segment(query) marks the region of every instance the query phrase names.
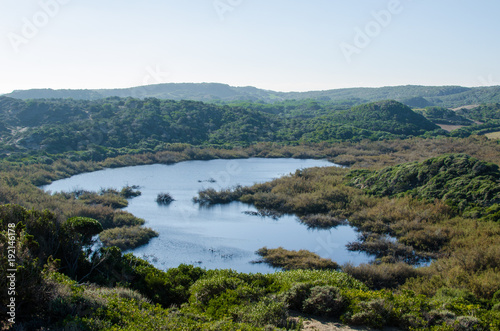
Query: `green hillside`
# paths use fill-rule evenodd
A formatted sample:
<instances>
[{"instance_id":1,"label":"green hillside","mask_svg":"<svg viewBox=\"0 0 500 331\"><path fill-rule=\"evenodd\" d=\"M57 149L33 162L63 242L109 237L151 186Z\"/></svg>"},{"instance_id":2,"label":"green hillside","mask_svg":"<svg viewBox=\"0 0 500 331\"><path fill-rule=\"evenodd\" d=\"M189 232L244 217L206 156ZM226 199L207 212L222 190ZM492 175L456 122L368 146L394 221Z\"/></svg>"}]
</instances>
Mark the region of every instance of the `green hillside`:
<instances>
[{"instance_id":1,"label":"green hillside","mask_svg":"<svg viewBox=\"0 0 500 331\"><path fill-rule=\"evenodd\" d=\"M228 106L194 101L179 101L154 99L110 98L92 101L63 99L33 100L24 101L0 96L0 123L11 130L0 130L5 150L58 153L75 152L97 159L132 150L158 150L171 143L187 143L195 145L246 145L258 142L309 142L371 139L376 140L439 133L438 127L414 112L408 107L394 101L384 101L356 107L347 111L323 108L326 115L311 115L304 118L299 108L302 103L291 103L297 113L281 114L280 109L263 111L257 110L260 106L253 107L242 104Z\"/></svg>"},{"instance_id":2,"label":"green hillside","mask_svg":"<svg viewBox=\"0 0 500 331\"><path fill-rule=\"evenodd\" d=\"M474 123L473 121L463 116L452 110L447 108L439 107L431 106L433 107L427 107L424 109L415 109L414 111L422 115L432 122L437 124L452 125L470 125Z\"/></svg>"},{"instance_id":3,"label":"green hillside","mask_svg":"<svg viewBox=\"0 0 500 331\"><path fill-rule=\"evenodd\" d=\"M430 122L424 117L412 111L410 107L403 105L397 101L386 101L376 102L353 107L351 110L334 113L331 117L333 121L345 124L349 123L357 127L373 131L383 131L395 134L416 135L424 134L424 132L439 129L436 125Z\"/></svg>"},{"instance_id":4,"label":"green hillside","mask_svg":"<svg viewBox=\"0 0 500 331\"><path fill-rule=\"evenodd\" d=\"M61 90L45 89L17 90L5 96L21 99L59 98L68 98L88 100L96 100L114 96L121 97L147 98L151 97L163 99L207 101L213 102L256 101L271 103L278 101L312 99L336 102L351 102L358 104L382 100L393 99L414 107L440 106L450 108L474 104L500 102L500 86L482 87L440 86L420 86L414 85L371 88L350 88L302 92L280 92L260 89L253 87L235 87L224 84L214 83L168 83L120 89Z\"/></svg>"},{"instance_id":5,"label":"green hillside","mask_svg":"<svg viewBox=\"0 0 500 331\"><path fill-rule=\"evenodd\" d=\"M495 164L482 161L464 154L451 154L429 159L421 163L406 163L376 171L367 171L363 170L351 172L351 185L365 189L369 193L381 196L392 196L406 194L432 201L436 199L442 200L461 211L475 207L490 207L500 202L500 174L499 167Z\"/></svg>"}]
</instances>

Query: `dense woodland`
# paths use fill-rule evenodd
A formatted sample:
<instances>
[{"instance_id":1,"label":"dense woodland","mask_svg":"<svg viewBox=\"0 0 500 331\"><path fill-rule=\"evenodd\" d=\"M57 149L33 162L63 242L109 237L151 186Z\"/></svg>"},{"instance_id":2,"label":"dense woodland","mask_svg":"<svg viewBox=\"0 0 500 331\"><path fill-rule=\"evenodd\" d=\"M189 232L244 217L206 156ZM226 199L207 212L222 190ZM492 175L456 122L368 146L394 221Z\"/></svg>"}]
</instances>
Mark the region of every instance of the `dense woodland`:
<instances>
[{"instance_id":1,"label":"dense woodland","mask_svg":"<svg viewBox=\"0 0 500 331\"><path fill-rule=\"evenodd\" d=\"M456 330L498 330L500 326L500 222L500 143L480 134L497 131L499 104L492 103L450 111L415 99L417 110L395 101L379 101L361 105L324 99L288 100L273 103L236 101L226 104L114 97L92 101L63 99L25 100L0 97L0 127L2 159L0 163L0 216L2 231L0 238L0 286L7 288L9 232L15 231L16 291L16 324L9 324L6 304L9 299L5 291L1 292L3 326L29 330L70 328L85 330L151 329L224 330L301 329L301 320L318 315L348 324L376 327L393 326L403 329ZM146 243L157 233L143 226L144 221L120 209L141 192L133 187L103 189L99 192L76 191L51 195L37 187L78 173L111 167L205 159L250 157L326 158L349 168L334 167L305 169L276 180L252 186L202 191L194 200L204 205L238 200L256 205L265 215L297 214L306 227L332 228L347 221L359 230L359 239L349 245L349 249L370 252L375 262L361 266L341 265L306 251L293 252L277 247L264 247L258 251L262 261L284 270L268 275L239 273L229 270L208 270L186 265L164 270L121 250ZM435 125L452 123L467 126L449 133ZM91 250L97 239L105 245L101 249Z\"/></svg>"}]
</instances>

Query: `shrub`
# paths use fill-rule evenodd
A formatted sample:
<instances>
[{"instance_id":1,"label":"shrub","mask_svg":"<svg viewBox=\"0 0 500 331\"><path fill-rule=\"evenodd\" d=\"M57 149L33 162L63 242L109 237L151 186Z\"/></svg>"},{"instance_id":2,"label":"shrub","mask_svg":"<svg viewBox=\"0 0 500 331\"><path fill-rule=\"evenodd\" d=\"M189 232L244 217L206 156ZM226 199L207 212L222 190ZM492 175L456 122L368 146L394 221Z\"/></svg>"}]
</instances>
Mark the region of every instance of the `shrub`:
<instances>
[{"instance_id":1,"label":"shrub","mask_svg":"<svg viewBox=\"0 0 500 331\"><path fill-rule=\"evenodd\" d=\"M241 311L240 313L239 320L250 324L256 326L265 327L263 326L270 325L280 327L286 327L287 325L288 311L284 303L268 297L266 297L258 302Z\"/></svg>"},{"instance_id":2,"label":"shrub","mask_svg":"<svg viewBox=\"0 0 500 331\"><path fill-rule=\"evenodd\" d=\"M363 302L359 303L359 309L360 311L354 314L350 317L346 318L349 323L356 325L365 325L373 327L380 328L385 325L388 325L392 322L393 318L392 314L393 308L392 304L385 299L374 299L367 302Z\"/></svg>"},{"instance_id":3,"label":"shrub","mask_svg":"<svg viewBox=\"0 0 500 331\"><path fill-rule=\"evenodd\" d=\"M480 322L476 317L470 316L459 316L456 320L455 324L454 325L454 330L461 331L478 330L480 326Z\"/></svg>"},{"instance_id":4,"label":"shrub","mask_svg":"<svg viewBox=\"0 0 500 331\"><path fill-rule=\"evenodd\" d=\"M449 325L453 324L456 318L456 315L452 312L448 310L431 310L426 314L427 316L428 324L432 326L445 324Z\"/></svg>"},{"instance_id":5,"label":"shrub","mask_svg":"<svg viewBox=\"0 0 500 331\"><path fill-rule=\"evenodd\" d=\"M347 264L342 267L342 270L353 277L361 281L370 287L375 289L390 288L396 288L405 283L408 279L417 277L422 274L419 270L403 262L401 262L394 264L385 263L379 264L362 264L358 266Z\"/></svg>"},{"instance_id":6,"label":"shrub","mask_svg":"<svg viewBox=\"0 0 500 331\"><path fill-rule=\"evenodd\" d=\"M138 226L132 226L130 227L123 227L104 230L104 231L100 233L100 238L104 246L116 246L123 250L135 248L148 243L150 239L159 235L158 233L150 228L145 228Z\"/></svg>"},{"instance_id":7,"label":"shrub","mask_svg":"<svg viewBox=\"0 0 500 331\"><path fill-rule=\"evenodd\" d=\"M311 287L313 287L313 283L294 283L290 289L282 293L280 297L283 302L292 310L302 310L303 305L304 301L308 298L311 292Z\"/></svg>"},{"instance_id":8,"label":"shrub","mask_svg":"<svg viewBox=\"0 0 500 331\"><path fill-rule=\"evenodd\" d=\"M113 217L113 227L133 226L140 225L144 225L145 221L144 219L139 218L128 212L118 210L114 212Z\"/></svg>"},{"instance_id":9,"label":"shrub","mask_svg":"<svg viewBox=\"0 0 500 331\"><path fill-rule=\"evenodd\" d=\"M346 306L346 300L340 295L340 291L337 287L329 286L316 286L311 288L309 297L303 302L303 310L304 312L316 315L332 317L339 317L343 311Z\"/></svg>"},{"instance_id":10,"label":"shrub","mask_svg":"<svg viewBox=\"0 0 500 331\"><path fill-rule=\"evenodd\" d=\"M120 196L121 196L127 199L139 196L141 195L141 191L138 190L139 187L135 185L131 186L124 186L120 192Z\"/></svg>"},{"instance_id":11,"label":"shrub","mask_svg":"<svg viewBox=\"0 0 500 331\"><path fill-rule=\"evenodd\" d=\"M297 269L316 269L325 270L329 269L334 270L339 269L339 265L332 260L319 257L317 254L304 250L294 251L290 251L280 247L276 249L269 249L265 247L259 249L256 253L263 257L263 261L274 267L280 267L286 270Z\"/></svg>"},{"instance_id":12,"label":"shrub","mask_svg":"<svg viewBox=\"0 0 500 331\"><path fill-rule=\"evenodd\" d=\"M239 286L244 284L243 280L235 277L227 277L223 275L218 275L214 277L201 279L196 282L190 289L191 295L195 302L198 302L204 305L208 304L209 301L215 297L228 290L234 290Z\"/></svg>"},{"instance_id":13,"label":"shrub","mask_svg":"<svg viewBox=\"0 0 500 331\"><path fill-rule=\"evenodd\" d=\"M162 204L170 204L175 199L168 193L159 193L157 196L156 201L157 203Z\"/></svg>"},{"instance_id":14,"label":"shrub","mask_svg":"<svg viewBox=\"0 0 500 331\"><path fill-rule=\"evenodd\" d=\"M313 214L311 215L305 215L300 217L301 223L306 224L310 228L315 228L326 229L334 227L341 225L347 224L346 218L341 217L333 216L326 214Z\"/></svg>"}]
</instances>

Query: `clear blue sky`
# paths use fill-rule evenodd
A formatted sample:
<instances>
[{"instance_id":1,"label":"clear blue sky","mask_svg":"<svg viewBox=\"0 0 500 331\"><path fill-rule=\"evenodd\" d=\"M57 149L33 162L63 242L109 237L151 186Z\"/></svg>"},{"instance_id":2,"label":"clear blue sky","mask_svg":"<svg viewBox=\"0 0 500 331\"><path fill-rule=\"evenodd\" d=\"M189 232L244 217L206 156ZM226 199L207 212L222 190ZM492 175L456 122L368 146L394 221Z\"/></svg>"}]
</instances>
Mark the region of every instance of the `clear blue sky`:
<instances>
[{"instance_id":1,"label":"clear blue sky","mask_svg":"<svg viewBox=\"0 0 500 331\"><path fill-rule=\"evenodd\" d=\"M500 44L498 37L500 30L500 0L471 1L455 0L232 0L46 0L36 1L0 0L0 94L17 89L42 88L105 88L128 87L152 83L177 82L218 82L238 86L249 86L282 91L298 91L367 86L374 87L412 84L480 86L500 84Z\"/></svg>"}]
</instances>

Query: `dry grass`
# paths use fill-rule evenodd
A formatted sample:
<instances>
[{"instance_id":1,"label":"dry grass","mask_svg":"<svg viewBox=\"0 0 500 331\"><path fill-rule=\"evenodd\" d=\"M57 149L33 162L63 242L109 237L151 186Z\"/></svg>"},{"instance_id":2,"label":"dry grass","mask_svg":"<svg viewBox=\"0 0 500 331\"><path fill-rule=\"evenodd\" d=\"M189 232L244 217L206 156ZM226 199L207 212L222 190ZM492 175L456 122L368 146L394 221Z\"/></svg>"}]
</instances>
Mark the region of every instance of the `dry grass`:
<instances>
[{"instance_id":1,"label":"dry grass","mask_svg":"<svg viewBox=\"0 0 500 331\"><path fill-rule=\"evenodd\" d=\"M449 132L450 132L457 129L464 127L464 125L451 125L441 124L437 124L440 128Z\"/></svg>"},{"instance_id":2,"label":"dry grass","mask_svg":"<svg viewBox=\"0 0 500 331\"><path fill-rule=\"evenodd\" d=\"M339 265L332 260L319 257L317 254L304 250L294 251L287 250L281 247L274 249L269 249L264 247L259 249L256 253L262 257L264 262L274 267L283 268L284 270L299 269L320 269L325 270L329 269L334 270L339 269Z\"/></svg>"},{"instance_id":3,"label":"dry grass","mask_svg":"<svg viewBox=\"0 0 500 331\"><path fill-rule=\"evenodd\" d=\"M500 131L496 132L493 132L485 134L485 136L489 139L495 140L500 139Z\"/></svg>"}]
</instances>

